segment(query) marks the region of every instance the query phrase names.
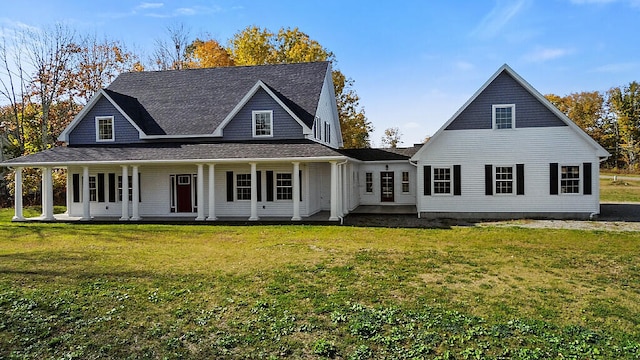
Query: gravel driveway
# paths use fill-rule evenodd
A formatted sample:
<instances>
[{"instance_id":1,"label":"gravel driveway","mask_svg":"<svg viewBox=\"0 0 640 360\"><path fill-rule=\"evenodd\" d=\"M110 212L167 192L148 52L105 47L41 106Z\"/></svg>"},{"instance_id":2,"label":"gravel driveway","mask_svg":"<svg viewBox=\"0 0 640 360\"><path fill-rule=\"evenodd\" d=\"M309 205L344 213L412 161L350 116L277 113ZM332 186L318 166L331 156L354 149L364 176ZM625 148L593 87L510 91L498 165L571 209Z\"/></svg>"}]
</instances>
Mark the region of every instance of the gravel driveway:
<instances>
[{"instance_id":1,"label":"gravel driveway","mask_svg":"<svg viewBox=\"0 0 640 360\"><path fill-rule=\"evenodd\" d=\"M415 214L384 215L374 214L351 214L346 217L344 224L348 226L359 226L413 228L449 228L453 226L512 226L534 228L552 228L617 231L640 231L640 203L602 203L601 208L601 213L598 218L590 221L568 220L530 220L484 221L478 222L447 219L432 220L418 219Z\"/></svg>"}]
</instances>

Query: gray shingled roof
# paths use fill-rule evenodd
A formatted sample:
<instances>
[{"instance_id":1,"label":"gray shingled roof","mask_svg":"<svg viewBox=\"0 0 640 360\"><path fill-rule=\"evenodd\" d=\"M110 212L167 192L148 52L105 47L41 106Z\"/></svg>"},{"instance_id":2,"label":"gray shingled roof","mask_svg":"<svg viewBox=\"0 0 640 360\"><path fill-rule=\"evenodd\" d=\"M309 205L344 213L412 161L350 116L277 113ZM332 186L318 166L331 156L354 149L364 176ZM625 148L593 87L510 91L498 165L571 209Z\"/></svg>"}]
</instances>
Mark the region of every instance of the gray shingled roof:
<instances>
[{"instance_id":1,"label":"gray shingled roof","mask_svg":"<svg viewBox=\"0 0 640 360\"><path fill-rule=\"evenodd\" d=\"M259 159L344 157L341 153L324 145L310 141L301 141L294 143L271 142L188 144L166 143L149 145L104 147L106 146L88 147L58 147L5 161L2 165L9 166L31 166L47 164L62 165L69 163L89 163L130 162L139 161L144 162L200 160Z\"/></svg>"},{"instance_id":2,"label":"gray shingled roof","mask_svg":"<svg viewBox=\"0 0 640 360\"><path fill-rule=\"evenodd\" d=\"M165 71L154 71L123 73L107 87L107 94L149 135L200 135L212 133L215 129L259 80L263 82L306 124L311 127L313 123L325 76L329 65L328 61L308 63L181 70Z\"/></svg>"}]
</instances>

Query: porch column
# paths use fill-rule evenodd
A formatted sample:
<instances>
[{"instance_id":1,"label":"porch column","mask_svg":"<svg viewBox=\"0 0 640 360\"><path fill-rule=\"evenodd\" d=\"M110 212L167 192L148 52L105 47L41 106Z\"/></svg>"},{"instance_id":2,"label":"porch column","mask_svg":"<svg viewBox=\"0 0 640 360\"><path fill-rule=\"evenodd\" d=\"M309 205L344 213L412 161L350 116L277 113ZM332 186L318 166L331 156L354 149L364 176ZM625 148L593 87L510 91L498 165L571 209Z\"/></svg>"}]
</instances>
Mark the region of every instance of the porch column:
<instances>
[{"instance_id":1,"label":"porch column","mask_svg":"<svg viewBox=\"0 0 640 360\"><path fill-rule=\"evenodd\" d=\"M254 221L259 220L257 213L257 176L256 163L250 163L251 167L251 215L249 219L250 221Z\"/></svg>"},{"instance_id":2,"label":"porch column","mask_svg":"<svg viewBox=\"0 0 640 360\"><path fill-rule=\"evenodd\" d=\"M215 213L215 164L209 164L208 167L209 171L208 186L208 216L206 220L213 221L217 219Z\"/></svg>"},{"instance_id":3,"label":"porch column","mask_svg":"<svg viewBox=\"0 0 640 360\"><path fill-rule=\"evenodd\" d=\"M47 206L47 188L46 175L47 169L48 168L45 167L41 168L41 215L40 217L44 219L45 217L45 213Z\"/></svg>"},{"instance_id":4,"label":"porch column","mask_svg":"<svg viewBox=\"0 0 640 360\"><path fill-rule=\"evenodd\" d=\"M81 220L90 220L91 216L90 215L90 199L89 176L89 170L88 166L83 166L82 187L83 214Z\"/></svg>"},{"instance_id":5,"label":"porch column","mask_svg":"<svg viewBox=\"0 0 640 360\"><path fill-rule=\"evenodd\" d=\"M292 184L293 188L293 214L292 221L297 221L301 220L300 213L300 187L299 166L299 162L293 162L293 171L292 178L293 180Z\"/></svg>"},{"instance_id":6,"label":"porch column","mask_svg":"<svg viewBox=\"0 0 640 360\"><path fill-rule=\"evenodd\" d=\"M197 187L196 194L197 210L197 214L196 221L201 221L205 220L204 203L204 179L203 164L197 164Z\"/></svg>"},{"instance_id":7,"label":"porch column","mask_svg":"<svg viewBox=\"0 0 640 360\"><path fill-rule=\"evenodd\" d=\"M342 216L345 216L348 212L349 189L348 185L349 175L349 165L350 164L346 163L343 165L342 172L342 189L341 193L342 203Z\"/></svg>"},{"instance_id":8,"label":"porch column","mask_svg":"<svg viewBox=\"0 0 640 360\"><path fill-rule=\"evenodd\" d=\"M68 217L71 213L70 208L72 204L72 177L67 167L66 174L66 199L65 201L66 209L65 213Z\"/></svg>"},{"instance_id":9,"label":"porch column","mask_svg":"<svg viewBox=\"0 0 640 360\"><path fill-rule=\"evenodd\" d=\"M52 168L48 167L42 168L43 184L43 193L41 194L43 198L43 218L46 220L55 220L53 213L53 190L52 173Z\"/></svg>"},{"instance_id":10,"label":"porch column","mask_svg":"<svg viewBox=\"0 0 640 360\"><path fill-rule=\"evenodd\" d=\"M329 221L335 221L339 220L338 215L338 197L337 190L338 180L337 161L331 161L331 178L330 193L331 191L330 198L330 216Z\"/></svg>"},{"instance_id":11,"label":"porch column","mask_svg":"<svg viewBox=\"0 0 640 360\"><path fill-rule=\"evenodd\" d=\"M132 216L130 220L138 221L142 218L139 215L139 201L140 197L139 180L139 165L132 165Z\"/></svg>"},{"instance_id":12,"label":"porch column","mask_svg":"<svg viewBox=\"0 0 640 360\"><path fill-rule=\"evenodd\" d=\"M15 210L14 217L11 219L14 221L24 221L23 210L23 196L22 192L23 179L22 181L23 168L18 166L15 170L15 197L14 212Z\"/></svg>"},{"instance_id":13,"label":"porch column","mask_svg":"<svg viewBox=\"0 0 640 360\"><path fill-rule=\"evenodd\" d=\"M120 220L124 221L129 220L128 204L128 200L129 196L128 191L129 184L128 183L128 165L122 165L122 197L121 199L122 211Z\"/></svg>"}]
</instances>

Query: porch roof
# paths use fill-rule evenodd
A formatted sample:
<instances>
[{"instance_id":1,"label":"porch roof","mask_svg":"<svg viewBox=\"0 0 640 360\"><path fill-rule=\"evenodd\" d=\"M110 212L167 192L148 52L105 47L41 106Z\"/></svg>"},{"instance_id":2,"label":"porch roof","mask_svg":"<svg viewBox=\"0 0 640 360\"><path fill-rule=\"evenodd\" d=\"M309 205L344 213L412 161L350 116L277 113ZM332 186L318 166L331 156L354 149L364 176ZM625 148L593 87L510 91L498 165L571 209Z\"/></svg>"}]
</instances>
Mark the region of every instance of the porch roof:
<instances>
[{"instance_id":1,"label":"porch roof","mask_svg":"<svg viewBox=\"0 0 640 360\"><path fill-rule=\"evenodd\" d=\"M161 163L214 162L261 161L320 161L343 160L347 157L336 150L309 140L295 143L272 142L220 143L191 144L179 143L165 143L147 144L135 146L99 146L77 147L58 147L8 160L0 164L4 166L58 166L90 164Z\"/></svg>"}]
</instances>

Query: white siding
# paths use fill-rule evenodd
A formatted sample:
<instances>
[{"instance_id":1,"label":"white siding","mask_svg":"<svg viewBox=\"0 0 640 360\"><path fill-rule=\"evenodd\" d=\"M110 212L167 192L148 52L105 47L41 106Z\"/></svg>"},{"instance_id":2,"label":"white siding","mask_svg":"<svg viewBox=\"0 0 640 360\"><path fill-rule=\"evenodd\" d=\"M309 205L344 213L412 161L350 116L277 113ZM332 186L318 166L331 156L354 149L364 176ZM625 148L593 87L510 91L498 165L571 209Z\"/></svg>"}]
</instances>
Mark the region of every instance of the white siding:
<instances>
[{"instance_id":1,"label":"white siding","mask_svg":"<svg viewBox=\"0 0 640 360\"><path fill-rule=\"evenodd\" d=\"M360 205L414 205L416 202L416 185L417 179L415 166L412 165L407 161L399 163L364 163L359 166L358 175L359 181L357 185ZM394 173L394 202L381 202L381 172L389 171ZM402 172L409 172L409 193L402 193ZM373 174L373 192L367 193L365 184L367 171Z\"/></svg>"},{"instance_id":2,"label":"white siding","mask_svg":"<svg viewBox=\"0 0 640 360\"><path fill-rule=\"evenodd\" d=\"M421 212L512 213L599 213L599 160L593 147L581 138L569 127L510 129L508 130L466 130L444 131L424 151L418 160L418 206ZM581 165L585 162L592 163L592 171L593 195L550 195L550 163L581 166L581 193L584 176ZM525 183L525 195L485 195L485 179L484 168L485 164L513 166L524 163ZM439 195L424 196L423 181L423 168L426 164L433 167L444 166L461 165L461 196Z\"/></svg>"},{"instance_id":3,"label":"white siding","mask_svg":"<svg viewBox=\"0 0 640 360\"><path fill-rule=\"evenodd\" d=\"M340 126L332 79L331 73L331 69L329 66L322 89L318 105L315 116L320 119L323 137L322 141L315 138L312 134L310 138L322 143L324 143L324 123L326 122L330 124L331 131L330 138L330 142L328 145L334 148L338 148L342 146L342 142Z\"/></svg>"}]
</instances>

